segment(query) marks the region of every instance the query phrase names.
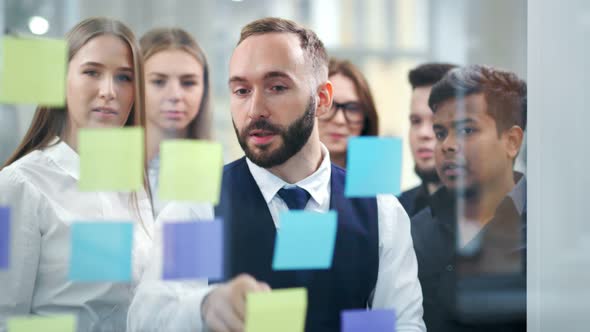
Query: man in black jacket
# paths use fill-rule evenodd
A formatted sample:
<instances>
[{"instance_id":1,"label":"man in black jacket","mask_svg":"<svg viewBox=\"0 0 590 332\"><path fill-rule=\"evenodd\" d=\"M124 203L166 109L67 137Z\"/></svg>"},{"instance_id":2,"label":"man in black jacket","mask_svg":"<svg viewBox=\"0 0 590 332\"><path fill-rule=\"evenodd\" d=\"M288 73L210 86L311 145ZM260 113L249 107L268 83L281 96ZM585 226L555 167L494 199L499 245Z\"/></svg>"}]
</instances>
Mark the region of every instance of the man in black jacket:
<instances>
[{"instance_id":1,"label":"man in black jacket","mask_svg":"<svg viewBox=\"0 0 590 332\"><path fill-rule=\"evenodd\" d=\"M514 161L520 151L526 125L526 83L511 73L484 66L472 66L451 71L433 87L428 103L433 112L433 126L436 138L435 153L436 170L444 186L432 196L431 206L412 218L412 234L419 265L419 277L423 292L424 318L428 331L526 331L526 183L523 175L513 171Z\"/></svg>"},{"instance_id":2,"label":"man in black jacket","mask_svg":"<svg viewBox=\"0 0 590 332\"><path fill-rule=\"evenodd\" d=\"M441 63L425 63L413 69L409 72L408 78L412 88L412 92L410 108L410 117L409 142L412 154L415 164L415 171L422 181L421 185L403 192L398 199L410 217L414 216L418 212L428 206L430 197L440 186L440 182L434 166L434 151L435 139L432 127L432 113L428 105L428 99L433 85L437 82L450 70L456 66L451 64Z\"/></svg>"}]
</instances>

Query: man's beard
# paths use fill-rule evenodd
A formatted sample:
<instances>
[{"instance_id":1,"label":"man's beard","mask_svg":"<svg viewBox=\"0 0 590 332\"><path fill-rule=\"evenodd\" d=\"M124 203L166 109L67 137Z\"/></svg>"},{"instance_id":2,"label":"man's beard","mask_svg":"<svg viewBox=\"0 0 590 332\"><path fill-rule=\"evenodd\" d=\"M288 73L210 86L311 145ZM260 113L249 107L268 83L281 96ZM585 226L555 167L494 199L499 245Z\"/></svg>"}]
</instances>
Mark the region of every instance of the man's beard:
<instances>
[{"instance_id":1,"label":"man's beard","mask_svg":"<svg viewBox=\"0 0 590 332\"><path fill-rule=\"evenodd\" d=\"M263 168L269 168L280 165L284 163L300 151L307 142L313 131L316 105L315 100L312 95L305 111L305 113L286 128L271 123L263 118L253 122L240 132L233 122L234 128L240 145L248 158L255 164ZM253 130L263 130L282 137L282 145L272 151L270 145L257 147L261 152L255 153L248 145L249 132Z\"/></svg>"},{"instance_id":2,"label":"man's beard","mask_svg":"<svg viewBox=\"0 0 590 332\"><path fill-rule=\"evenodd\" d=\"M422 181L422 182L426 184L430 184L431 183L436 184L440 182L440 179L437 172L435 168L429 169L430 170L425 170L419 169L417 165L416 165L414 171L415 169L415 172Z\"/></svg>"}]
</instances>

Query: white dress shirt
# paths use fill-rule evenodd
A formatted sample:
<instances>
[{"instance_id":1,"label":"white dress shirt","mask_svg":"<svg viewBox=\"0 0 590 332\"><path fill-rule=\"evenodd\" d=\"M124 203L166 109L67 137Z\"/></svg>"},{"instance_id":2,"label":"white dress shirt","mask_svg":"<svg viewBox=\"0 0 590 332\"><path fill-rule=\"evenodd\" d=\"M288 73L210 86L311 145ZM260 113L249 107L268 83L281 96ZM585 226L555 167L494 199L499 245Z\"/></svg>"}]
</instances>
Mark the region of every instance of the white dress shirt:
<instances>
[{"instance_id":1,"label":"white dress shirt","mask_svg":"<svg viewBox=\"0 0 590 332\"><path fill-rule=\"evenodd\" d=\"M156 218L164 208L170 201L162 200L159 197L159 182L160 160L159 155L148 162L148 174L151 193L153 210Z\"/></svg>"},{"instance_id":2,"label":"white dress shirt","mask_svg":"<svg viewBox=\"0 0 590 332\"><path fill-rule=\"evenodd\" d=\"M144 191L138 194L138 209L132 208L131 193L99 192L82 192L78 190L79 170L79 156L64 141L44 149L33 151L0 171L0 205L11 207L11 252L9 269L0 270L0 331L4 331L6 318L15 315L40 315L75 314L78 319L78 331L124 331L126 327L126 317L136 284L139 280L147 261L151 243L153 221L149 199ZM87 283L70 281L68 277L70 252L70 223L87 221L124 221L135 222L132 258L134 283L95 282ZM143 227L137 215L138 211L143 221Z\"/></svg>"},{"instance_id":3,"label":"white dress shirt","mask_svg":"<svg viewBox=\"0 0 590 332\"><path fill-rule=\"evenodd\" d=\"M207 220L213 218L213 208L209 206L171 203L163 210L158 219L154 244L154 254L157 258L148 268L139 286L129 312L128 331L158 331L165 328L176 331L198 331L204 329L200 311L202 300L215 286L206 286L206 280L196 281L191 283L159 281L161 274L161 253L162 249L160 225L164 222L186 220ZM426 331L422 317L423 313L421 288L417 276L417 263L410 231L409 218L401 205L393 195L379 195L377 199L378 211L379 249L379 268L372 308L394 309L397 317L396 332ZM322 150L324 157L319 169L308 177L294 184L289 184L268 171L247 160L248 167L264 198L267 203L276 227L280 227L278 216L280 211L288 210L287 204L276 193L283 187L298 186L308 191L311 197L305 208L306 211L327 212L330 206L330 191L331 165L328 151L322 144Z\"/></svg>"}]
</instances>

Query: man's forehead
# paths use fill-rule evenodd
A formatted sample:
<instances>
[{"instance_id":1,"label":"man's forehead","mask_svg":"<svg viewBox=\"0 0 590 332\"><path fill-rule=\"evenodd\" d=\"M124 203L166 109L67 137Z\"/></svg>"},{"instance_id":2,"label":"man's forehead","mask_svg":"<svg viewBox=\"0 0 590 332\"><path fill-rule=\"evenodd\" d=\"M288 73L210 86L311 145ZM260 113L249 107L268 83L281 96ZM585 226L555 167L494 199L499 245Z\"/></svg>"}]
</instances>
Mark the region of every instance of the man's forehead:
<instances>
[{"instance_id":1,"label":"man's forehead","mask_svg":"<svg viewBox=\"0 0 590 332\"><path fill-rule=\"evenodd\" d=\"M462 120L466 118L476 119L486 114L486 106L483 94L475 94L460 98L454 98L444 101L437 107L437 111L433 115L434 121L453 121Z\"/></svg>"},{"instance_id":2,"label":"man's forehead","mask_svg":"<svg viewBox=\"0 0 590 332\"><path fill-rule=\"evenodd\" d=\"M287 71L296 73L305 67L305 57L299 43L297 35L290 33L268 33L266 34L250 36L241 42L235 49L230 62L230 75L234 75L244 77L254 75L264 75L269 72L283 72Z\"/></svg>"}]
</instances>

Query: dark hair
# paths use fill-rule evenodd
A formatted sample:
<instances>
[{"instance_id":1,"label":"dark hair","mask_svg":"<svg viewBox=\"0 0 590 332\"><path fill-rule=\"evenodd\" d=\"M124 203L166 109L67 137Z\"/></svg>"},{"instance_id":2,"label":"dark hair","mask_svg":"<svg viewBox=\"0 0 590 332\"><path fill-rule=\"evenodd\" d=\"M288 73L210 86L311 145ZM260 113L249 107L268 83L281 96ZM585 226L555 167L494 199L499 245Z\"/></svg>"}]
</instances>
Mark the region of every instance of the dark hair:
<instances>
[{"instance_id":1,"label":"dark hair","mask_svg":"<svg viewBox=\"0 0 590 332\"><path fill-rule=\"evenodd\" d=\"M437 107L445 101L474 94L483 93L487 104L487 112L496 122L497 129L499 134L515 125L520 126L524 131L526 127L527 99L527 86L525 81L521 79L514 73L493 68L488 66L476 65L452 70L445 77L433 86L428 103L433 112L437 112Z\"/></svg>"},{"instance_id":2,"label":"dark hair","mask_svg":"<svg viewBox=\"0 0 590 332\"><path fill-rule=\"evenodd\" d=\"M377 136L379 131L379 120L372 94L368 83L366 79L359 69L348 60L342 60L334 58L330 58L329 65L329 77L337 74L341 74L350 79L353 83L363 109L366 115L365 122L360 136Z\"/></svg>"},{"instance_id":3,"label":"dark hair","mask_svg":"<svg viewBox=\"0 0 590 332\"><path fill-rule=\"evenodd\" d=\"M452 69L457 67L456 65L448 63L425 63L411 70L408 75L408 79L413 89L420 87L431 86L441 80L446 73Z\"/></svg>"},{"instance_id":4,"label":"dark hair","mask_svg":"<svg viewBox=\"0 0 590 332\"><path fill-rule=\"evenodd\" d=\"M144 34L140 40L140 45L144 63L152 56L157 53L165 50L176 49L184 51L195 58L203 68L203 94L197 115L188 125L188 138L201 139L210 139L211 120L210 101L210 85L209 68L205 54L199 45L191 35L183 29L177 28L157 28L151 30Z\"/></svg>"},{"instance_id":5,"label":"dark hair","mask_svg":"<svg viewBox=\"0 0 590 332\"><path fill-rule=\"evenodd\" d=\"M239 41L237 45L241 44L248 37L270 33L292 33L297 35L300 41L300 45L306 56L311 62L312 67L311 69L315 76L320 82L328 77L328 58L326 50L323 43L313 31L304 27L293 21L285 19L273 17L268 17L253 21L242 28Z\"/></svg>"}]
</instances>

